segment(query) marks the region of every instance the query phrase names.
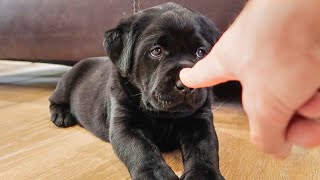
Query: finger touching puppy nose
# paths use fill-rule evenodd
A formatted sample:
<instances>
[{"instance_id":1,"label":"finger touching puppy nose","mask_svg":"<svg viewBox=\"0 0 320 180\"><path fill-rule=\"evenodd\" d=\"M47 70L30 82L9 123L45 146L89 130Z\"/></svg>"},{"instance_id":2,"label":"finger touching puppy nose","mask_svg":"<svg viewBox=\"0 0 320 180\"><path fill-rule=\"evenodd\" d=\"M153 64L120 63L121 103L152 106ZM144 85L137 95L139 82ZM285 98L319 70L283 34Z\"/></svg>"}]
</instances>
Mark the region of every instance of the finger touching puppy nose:
<instances>
[{"instance_id":1,"label":"finger touching puppy nose","mask_svg":"<svg viewBox=\"0 0 320 180\"><path fill-rule=\"evenodd\" d=\"M194 88L189 88L182 83L181 80L179 80L176 82L176 86L177 90L181 91L182 92L192 91L193 89Z\"/></svg>"},{"instance_id":2,"label":"finger touching puppy nose","mask_svg":"<svg viewBox=\"0 0 320 180\"><path fill-rule=\"evenodd\" d=\"M188 88L180 81L182 80L179 80L176 82L176 86L178 90L183 90Z\"/></svg>"},{"instance_id":3,"label":"finger touching puppy nose","mask_svg":"<svg viewBox=\"0 0 320 180\"><path fill-rule=\"evenodd\" d=\"M225 62L219 58L217 56L214 51L213 49L208 55L198 62L191 68L185 68L181 70L179 75L183 83L189 87L198 88L203 87L207 87L222 83L228 81L232 80L236 80L236 77L232 74L231 74L229 70L231 68L226 68Z\"/></svg>"},{"instance_id":4,"label":"finger touching puppy nose","mask_svg":"<svg viewBox=\"0 0 320 180\"><path fill-rule=\"evenodd\" d=\"M179 65L180 71L178 73L176 85L176 87L178 90L182 90L189 89L193 90L194 89L190 87L190 88L181 81L180 76L181 71L185 70L183 69L188 69L192 68L195 64L194 62L184 61L180 62L179 61Z\"/></svg>"}]
</instances>

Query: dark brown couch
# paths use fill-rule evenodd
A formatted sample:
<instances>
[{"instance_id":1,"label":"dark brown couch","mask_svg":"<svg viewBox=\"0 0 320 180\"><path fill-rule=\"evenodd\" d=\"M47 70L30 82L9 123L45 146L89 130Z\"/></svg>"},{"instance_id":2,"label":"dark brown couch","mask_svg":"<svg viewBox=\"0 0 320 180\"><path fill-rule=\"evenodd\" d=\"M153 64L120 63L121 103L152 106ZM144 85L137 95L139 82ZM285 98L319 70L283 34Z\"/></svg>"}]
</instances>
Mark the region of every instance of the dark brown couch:
<instances>
[{"instance_id":1,"label":"dark brown couch","mask_svg":"<svg viewBox=\"0 0 320 180\"><path fill-rule=\"evenodd\" d=\"M48 61L58 63L74 62L87 57L100 56L104 54L102 45L103 35L106 30L115 26L120 19L133 13L133 0L26 0L0 0L0 59L12 59L36 61ZM219 28L223 31L228 27L244 6L246 0L173 0L175 2L198 11L206 15L216 22ZM156 5L161 3L168 2L163 0L141 0L141 9Z\"/></svg>"}]
</instances>

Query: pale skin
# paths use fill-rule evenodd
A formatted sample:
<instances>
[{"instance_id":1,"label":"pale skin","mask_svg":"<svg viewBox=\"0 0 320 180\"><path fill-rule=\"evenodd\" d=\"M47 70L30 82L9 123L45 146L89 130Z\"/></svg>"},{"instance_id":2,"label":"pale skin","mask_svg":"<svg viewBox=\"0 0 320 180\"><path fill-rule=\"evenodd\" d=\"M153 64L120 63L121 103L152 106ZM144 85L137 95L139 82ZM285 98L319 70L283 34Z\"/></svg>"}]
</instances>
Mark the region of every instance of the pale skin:
<instances>
[{"instance_id":1,"label":"pale skin","mask_svg":"<svg viewBox=\"0 0 320 180\"><path fill-rule=\"evenodd\" d=\"M232 80L239 80L243 87L242 99L244 110L248 116L251 141L257 148L278 158L285 158L291 153L292 144L308 148L320 145L320 120L320 99L320 10L320 0L251 0L236 20L223 35L208 55L192 68L183 69L180 74L181 81L187 86L195 88L210 86Z\"/></svg>"}]
</instances>

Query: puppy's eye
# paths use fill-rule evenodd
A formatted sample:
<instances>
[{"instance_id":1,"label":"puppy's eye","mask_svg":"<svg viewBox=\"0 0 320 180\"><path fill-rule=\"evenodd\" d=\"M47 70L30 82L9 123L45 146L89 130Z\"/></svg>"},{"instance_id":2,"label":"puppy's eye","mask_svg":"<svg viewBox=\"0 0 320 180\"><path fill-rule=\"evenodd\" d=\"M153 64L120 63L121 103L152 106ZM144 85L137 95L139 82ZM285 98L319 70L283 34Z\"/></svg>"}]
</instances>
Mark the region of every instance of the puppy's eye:
<instances>
[{"instance_id":1,"label":"puppy's eye","mask_svg":"<svg viewBox=\"0 0 320 180\"><path fill-rule=\"evenodd\" d=\"M204 49L200 48L198 48L196 52L196 56L198 59L202 59L206 54L206 51Z\"/></svg>"},{"instance_id":2,"label":"puppy's eye","mask_svg":"<svg viewBox=\"0 0 320 180\"><path fill-rule=\"evenodd\" d=\"M163 51L161 47L157 47L153 48L150 52L151 56L157 58L161 57L163 53Z\"/></svg>"}]
</instances>

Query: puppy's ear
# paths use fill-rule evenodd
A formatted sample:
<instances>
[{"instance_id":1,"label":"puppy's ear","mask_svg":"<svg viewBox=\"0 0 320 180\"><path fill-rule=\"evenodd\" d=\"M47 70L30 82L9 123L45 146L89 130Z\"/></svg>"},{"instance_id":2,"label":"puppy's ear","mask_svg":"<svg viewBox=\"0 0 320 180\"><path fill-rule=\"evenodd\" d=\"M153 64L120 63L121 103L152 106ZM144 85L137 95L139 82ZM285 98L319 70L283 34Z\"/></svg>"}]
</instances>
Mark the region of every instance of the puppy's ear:
<instances>
[{"instance_id":1,"label":"puppy's ear","mask_svg":"<svg viewBox=\"0 0 320 180\"><path fill-rule=\"evenodd\" d=\"M201 34L206 38L209 43L213 45L218 41L222 34L221 32L213 21L207 17L202 15L200 15L198 19L202 27L202 29Z\"/></svg>"},{"instance_id":2,"label":"puppy's ear","mask_svg":"<svg viewBox=\"0 0 320 180\"><path fill-rule=\"evenodd\" d=\"M120 24L119 26L114 29L109 30L105 34L104 45L107 56L109 56L113 63L118 69L121 75L121 76L126 77L128 73L132 61L134 42L135 42L131 25L125 24Z\"/></svg>"}]
</instances>

